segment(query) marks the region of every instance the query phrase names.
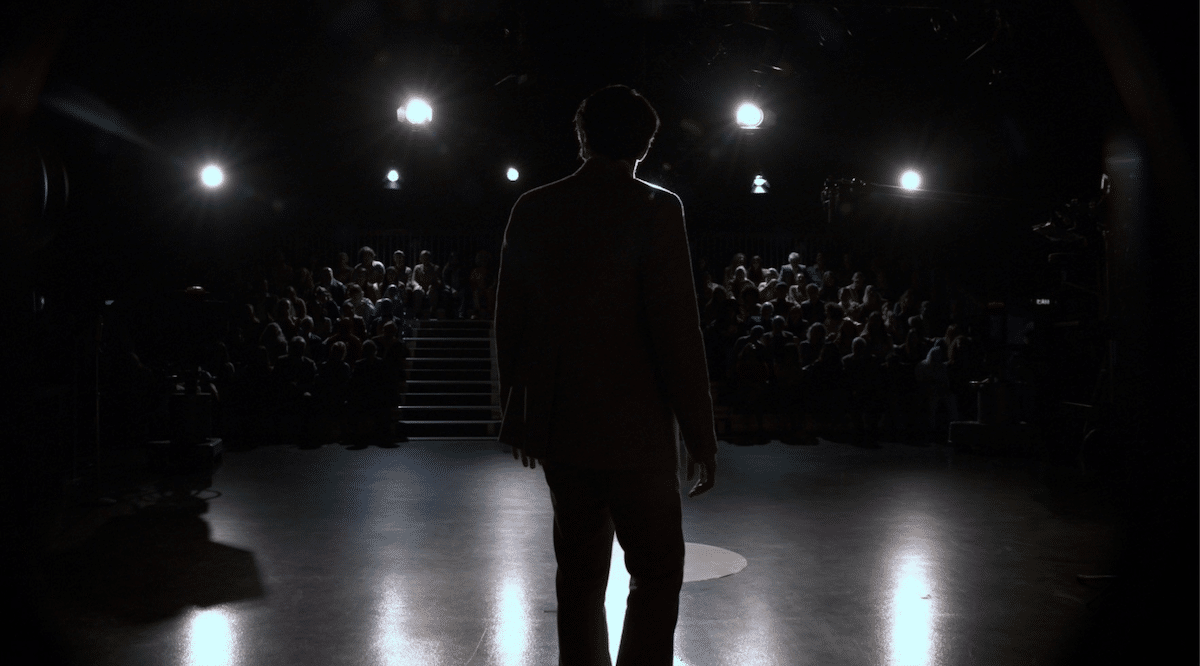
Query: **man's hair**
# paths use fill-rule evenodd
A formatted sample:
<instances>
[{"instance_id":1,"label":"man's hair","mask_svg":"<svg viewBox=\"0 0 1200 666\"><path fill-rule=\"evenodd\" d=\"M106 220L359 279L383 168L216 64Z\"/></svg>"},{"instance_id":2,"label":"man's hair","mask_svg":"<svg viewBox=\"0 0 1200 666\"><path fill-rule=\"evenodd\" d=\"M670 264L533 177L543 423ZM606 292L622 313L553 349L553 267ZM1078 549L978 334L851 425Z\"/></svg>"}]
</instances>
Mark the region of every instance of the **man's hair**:
<instances>
[{"instance_id":1,"label":"man's hair","mask_svg":"<svg viewBox=\"0 0 1200 666\"><path fill-rule=\"evenodd\" d=\"M593 93L580 104L574 119L575 126L580 145L580 156L585 159L595 155L602 155L615 160L639 159L650 145L660 125L658 114L646 99L633 89L623 85L613 85L601 89Z\"/></svg>"}]
</instances>

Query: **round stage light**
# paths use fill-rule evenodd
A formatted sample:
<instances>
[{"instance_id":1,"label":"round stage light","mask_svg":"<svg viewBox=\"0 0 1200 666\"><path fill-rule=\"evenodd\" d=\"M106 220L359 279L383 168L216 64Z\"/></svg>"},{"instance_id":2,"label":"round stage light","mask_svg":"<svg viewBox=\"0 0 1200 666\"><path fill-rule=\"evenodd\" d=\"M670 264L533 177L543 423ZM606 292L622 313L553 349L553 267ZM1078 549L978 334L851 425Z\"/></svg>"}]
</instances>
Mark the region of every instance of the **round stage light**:
<instances>
[{"instance_id":1,"label":"round stage light","mask_svg":"<svg viewBox=\"0 0 1200 666\"><path fill-rule=\"evenodd\" d=\"M515 168L511 167L507 169L506 175L507 179L511 182L517 181L519 177L519 171Z\"/></svg>"},{"instance_id":2,"label":"round stage light","mask_svg":"<svg viewBox=\"0 0 1200 666\"><path fill-rule=\"evenodd\" d=\"M752 193L757 194L762 194L767 193L767 191L770 186L769 182L760 174L754 177L752 187Z\"/></svg>"},{"instance_id":3,"label":"round stage light","mask_svg":"<svg viewBox=\"0 0 1200 666\"><path fill-rule=\"evenodd\" d=\"M764 119L764 113L762 109L753 103L746 102L742 104L737 108L736 115L736 119L739 125L744 128L755 128L761 125Z\"/></svg>"},{"instance_id":4,"label":"round stage light","mask_svg":"<svg viewBox=\"0 0 1200 666\"><path fill-rule=\"evenodd\" d=\"M414 98L407 103L400 111L403 119L414 125L421 125L430 123L432 119L432 108L429 103L424 100L418 98Z\"/></svg>"},{"instance_id":5,"label":"round stage light","mask_svg":"<svg viewBox=\"0 0 1200 666\"><path fill-rule=\"evenodd\" d=\"M387 180L394 183L399 180L399 174L397 170L394 169L387 172Z\"/></svg>"},{"instance_id":6,"label":"round stage light","mask_svg":"<svg viewBox=\"0 0 1200 666\"><path fill-rule=\"evenodd\" d=\"M919 188L921 183L921 176L916 172L912 170L908 170L902 175L900 181L902 187L907 190L915 190Z\"/></svg>"},{"instance_id":7,"label":"round stage light","mask_svg":"<svg viewBox=\"0 0 1200 666\"><path fill-rule=\"evenodd\" d=\"M221 185L224 180L224 175L222 170L218 167L214 165L209 165L202 170L200 176L202 182L206 187L215 188Z\"/></svg>"}]
</instances>

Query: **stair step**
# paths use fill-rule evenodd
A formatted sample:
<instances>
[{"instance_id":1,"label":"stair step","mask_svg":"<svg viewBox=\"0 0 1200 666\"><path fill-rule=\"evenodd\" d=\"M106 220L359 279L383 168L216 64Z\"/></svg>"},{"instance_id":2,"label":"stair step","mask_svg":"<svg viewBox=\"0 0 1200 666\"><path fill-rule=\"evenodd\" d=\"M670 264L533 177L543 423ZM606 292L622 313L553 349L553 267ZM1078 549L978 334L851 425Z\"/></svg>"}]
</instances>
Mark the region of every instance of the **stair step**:
<instances>
[{"instance_id":1,"label":"stair step","mask_svg":"<svg viewBox=\"0 0 1200 666\"><path fill-rule=\"evenodd\" d=\"M407 362L409 368L415 369L419 366L423 367L427 366L451 368L456 368L464 366L474 369L482 368L490 370L491 364L491 358L472 358L436 357L410 357Z\"/></svg>"},{"instance_id":2,"label":"stair step","mask_svg":"<svg viewBox=\"0 0 1200 666\"><path fill-rule=\"evenodd\" d=\"M452 356L458 359L473 359L491 362L491 346L484 346L472 348L468 347L438 347L416 346L409 350L409 360L442 358Z\"/></svg>"},{"instance_id":3,"label":"stair step","mask_svg":"<svg viewBox=\"0 0 1200 666\"><path fill-rule=\"evenodd\" d=\"M450 439L466 437L478 437L495 439L499 431L500 420L489 420L487 421L401 421L403 433L411 439L425 437L432 437Z\"/></svg>"},{"instance_id":4,"label":"stair step","mask_svg":"<svg viewBox=\"0 0 1200 666\"><path fill-rule=\"evenodd\" d=\"M411 394L424 392L443 393L447 392L458 393L477 393L498 390L498 382L490 381L452 380L411 380L406 382L406 393Z\"/></svg>"},{"instance_id":5,"label":"stair step","mask_svg":"<svg viewBox=\"0 0 1200 666\"><path fill-rule=\"evenodd\" d=\"M417 406L401 406L397 408L402 421L407 423L418 422L431 422L435 423L456 422L467 423L471 422L494 421L499 419L499 407L490 405L465 406L457 405L447 405L431 406L419 405Z\"/></svg>"},{"instance_id":6,"label":"stair step","mask_svg":"<svg viewBox=\"0 0 1200 666\"><path fill-rule=\"evenodd\" d=\"M401 397L403 406L423 406L456 405L476 407L484 407L498 405L498 395L491 393L449 393L420 392L416 393L407 393Z\"/></svg>"},{"instance_id":7,"label":"stair step","mask_svg":"<svg viewBox=\"0 0 1200 666\"><path fill-rule=\"evenodd\" d=\"M421 380L467 381L491 381L491 368L475 369L461 369L431 368L429 369L407 369L406 374L408 381Z\"/></svg>"},{"instance_id":8,"label":"stair step","mask_svg":"<svg viewBox=\"0 0 1200 666\"><path fill-rule=\"evenodd\" d=\"M428 332L423 336L417 331L413 336L406 338L406 342L412 343L415 342L461 342L490 343L491 337L485 336L441 335L442 331ZM438 333L437 335L432 333Z\"/></svg>"}]
</instances>

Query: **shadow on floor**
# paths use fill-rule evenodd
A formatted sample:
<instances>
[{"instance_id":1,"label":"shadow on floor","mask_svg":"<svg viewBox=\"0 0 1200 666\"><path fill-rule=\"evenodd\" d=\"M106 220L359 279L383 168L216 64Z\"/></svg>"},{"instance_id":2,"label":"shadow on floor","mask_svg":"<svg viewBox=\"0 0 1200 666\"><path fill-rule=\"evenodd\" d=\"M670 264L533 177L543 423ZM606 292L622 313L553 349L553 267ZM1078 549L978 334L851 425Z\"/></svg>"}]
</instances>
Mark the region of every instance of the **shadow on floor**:
<instances>
[{"instance_id":1,"label":"shadow on floor","mask_svg":"<svg viewBox=\"0 0 1200 666\"><path fill-rule=\"evenodd\" d=\"M186 494L177 500L168 500L110 518L82 542L42 558L41 573L47 601L55 615L107 617L128 623L147 623L171 617L192 606L206 606L264 596L253 553L210 541L208 524L199 516L208 508L205 501Z\"/></svg>"}]
</instances>

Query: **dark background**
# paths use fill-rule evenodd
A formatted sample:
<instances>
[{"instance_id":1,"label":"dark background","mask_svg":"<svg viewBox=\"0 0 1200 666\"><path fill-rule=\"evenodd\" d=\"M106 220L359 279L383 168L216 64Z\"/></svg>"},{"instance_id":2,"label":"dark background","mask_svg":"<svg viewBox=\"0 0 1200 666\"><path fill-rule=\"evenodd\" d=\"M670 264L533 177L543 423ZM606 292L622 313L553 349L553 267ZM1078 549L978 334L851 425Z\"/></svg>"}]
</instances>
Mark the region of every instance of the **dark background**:
<instances>
[{"instance_id":1,"label":"dark background","mask_svg":"<svg viewBox=\"0 0 1200 666\"><path fill-rule=\"evenodd\" d=\"M638 176L681 194L693 238L716 232L772 231L812 236L837 250L881 249L946 270L987 300L1026 301L1051 285L1046 256L1058 248L1030 231L1070 200L1095 198L1103 172L1114 184L1100 217L1112 232L1107 252L1093 234L1088 261L1108 259L1114 304L1102 333L1118 343L1114 438L1132 455L1127 476L1137 528L1122 570L1121 601L1094 623L1096 635L1119 636L1120 650L1081 650L1081 663L1123 663L1195 644L1197 384L1197 7L1168 9L1153 3L958 0L779 3L625 0L603 2L329 1L66 2L12 3L0 12L0 191L5 438L11 433L6 489L14 546L54 492L59 459L51 446L87 436L79 415L38 412L58 394L87 397L96 321L105 300L146 302L146 321L167 313L171 296L195 281L236 283L242 267L264 261L276 247L307 245L340 251L329 241L360 229L498 231L519 192L569 174L579 163L570 119L583 96L610 82L632 84L658 108L663 127ZM909 165L922 171L929 194L905 199L879 187L831 220L820 202L825 179L853 178L890 186ZM397 122L396 111L410 93L424 95L434 104L434 124L425 132ZM769 112L764 128L747 133L732 126L732 108L749 96ZM198 186L197 171L211 159L226 168L227 186L209 193ZM756 172L773 185L765 198L749 194ZM388 168L403 172L399 191L381 187ZM502 178L510 163L523 173L516 185ZM6 597L21 605L21 586Z\"/></svg>"}]
</instances>

